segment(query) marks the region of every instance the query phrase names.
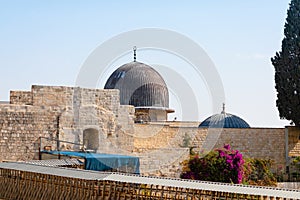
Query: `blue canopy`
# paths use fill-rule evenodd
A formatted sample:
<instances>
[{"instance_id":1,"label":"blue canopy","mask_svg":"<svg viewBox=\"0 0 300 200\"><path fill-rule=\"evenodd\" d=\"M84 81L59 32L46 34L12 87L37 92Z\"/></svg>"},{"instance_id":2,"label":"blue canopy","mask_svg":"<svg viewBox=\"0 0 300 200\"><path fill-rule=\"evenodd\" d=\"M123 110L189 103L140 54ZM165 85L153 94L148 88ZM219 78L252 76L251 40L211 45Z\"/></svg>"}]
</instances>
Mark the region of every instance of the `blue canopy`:
<instances>
[{"instance_id":1,"label":"blue canopy","mask_svg":"<svg viewBox=\"0 0 300 200\"><path fill-rule=\"evenodd\" d=\"M132 173L139 174L139 165L140 167L139 159L138 157L123 155L106 154L90 153L83 152L63 151L42 151L43 153L47 153L57 155L61 155L73 157L80 157L85 159L85 169L88 170L104 171L111 170L115 170L121 172Z\"/></svg>"}]
</instances>

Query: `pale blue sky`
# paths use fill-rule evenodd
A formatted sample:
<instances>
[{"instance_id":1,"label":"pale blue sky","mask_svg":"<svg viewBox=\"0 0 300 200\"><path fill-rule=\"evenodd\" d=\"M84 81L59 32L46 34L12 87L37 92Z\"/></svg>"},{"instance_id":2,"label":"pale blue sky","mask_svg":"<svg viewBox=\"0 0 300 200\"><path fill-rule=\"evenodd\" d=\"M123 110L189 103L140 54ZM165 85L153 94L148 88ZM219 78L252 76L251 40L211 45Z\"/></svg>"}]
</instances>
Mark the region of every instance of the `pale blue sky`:
<instances>
[{"instance_id":1,"label":"pale blue sky","mask_svg":"<svg viewBox=\"0 0 300 200\"><path fill-rule=\"evenodd\" d=\"M225 90L227 111L243 118L253 127L282 127L290 123L279 119L277 109L275 105L276 93L274 86L274 70L269 59L280 49L283 33L283 28L286 16L289 0L259 0L245 1L235 0L221 1L160 1L156 0L146 1L86 1L82 0L50 1L8 1L0 0L0 81L0 100L8 100L10 90L29 90L32 84L73 86L82 64L92 51L103 42L118 34L131 30L152 27L172 30L185 35L196 42L203 48L213 61L222 79ZM205 109L207 101L206 92L199 89L199 94L203 93L203 104L200 108L199 118L193 120L203 120L212 114L210 109ZM148 62L152 62L144 58Z\"/></svg>"}]
</instances>

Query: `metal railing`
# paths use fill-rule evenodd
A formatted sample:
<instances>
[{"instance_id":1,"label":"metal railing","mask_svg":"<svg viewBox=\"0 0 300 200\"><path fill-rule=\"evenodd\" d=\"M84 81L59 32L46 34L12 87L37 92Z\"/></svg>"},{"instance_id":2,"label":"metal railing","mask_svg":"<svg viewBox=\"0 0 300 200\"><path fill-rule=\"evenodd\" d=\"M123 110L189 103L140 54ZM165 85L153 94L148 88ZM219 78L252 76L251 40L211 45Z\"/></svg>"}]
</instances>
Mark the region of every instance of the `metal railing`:
<instances>
[{"instance_id":1,"label":"metal railing","mask_svg":"<svg viewBox=\"0 0 300 200\"><path fill-rule=\"evenodd\" d=\"M39 137L39 143L38 147L39 155L39 160L43 159L42 158L42 148L43 150L42 145L43 147L42 142L43 144L42 140L44 139L48 141L55 142L56 142L56 150L59 152L61 150L60 147L60 143L66 143L70 144L77 145L79 146L79 150L80 148L83 152L85 149L85 148L84 144L80 143L70 142L71 141L60 140L55 138L43 137ZM61 156L59 153L58 155L59 160L61 157ZM44 145L47 146L49 145Z\"/></svg>"}]
</instances>

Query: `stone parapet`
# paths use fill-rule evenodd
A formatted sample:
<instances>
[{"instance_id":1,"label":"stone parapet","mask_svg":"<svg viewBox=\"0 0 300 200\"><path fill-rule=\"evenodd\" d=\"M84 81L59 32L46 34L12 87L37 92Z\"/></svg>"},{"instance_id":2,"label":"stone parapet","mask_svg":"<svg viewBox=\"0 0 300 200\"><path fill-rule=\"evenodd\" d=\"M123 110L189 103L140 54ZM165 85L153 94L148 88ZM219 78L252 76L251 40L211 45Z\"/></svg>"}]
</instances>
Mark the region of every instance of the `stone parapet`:
<instances>
[{"instance_id":1,"label":"stone parapet","mask_svg":"<svg viewBox=\"0 0 300 200\"><path fill-rule=\"evenodd\" d=\"M32 95L31 91L10 91L10 104L21 105L32 105Z\"/></svg>"}]
</instances>

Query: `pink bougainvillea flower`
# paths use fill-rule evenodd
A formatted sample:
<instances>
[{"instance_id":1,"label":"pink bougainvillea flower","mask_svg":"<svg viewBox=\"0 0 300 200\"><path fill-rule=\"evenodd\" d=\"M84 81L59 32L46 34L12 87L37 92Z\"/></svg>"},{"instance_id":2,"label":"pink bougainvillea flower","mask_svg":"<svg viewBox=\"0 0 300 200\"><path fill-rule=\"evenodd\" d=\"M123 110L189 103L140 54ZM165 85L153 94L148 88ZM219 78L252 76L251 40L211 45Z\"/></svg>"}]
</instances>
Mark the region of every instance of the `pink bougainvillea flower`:
<instances>
[{"instance_id":1,"label":"pink bougainvillea flower","mask_svg":"<svg viewBox=\"0 0 300 200\"><path fill-rule=\"evenodd\" d=\"M230 144L225 144L224 147L226 150L230 150Z\"/></svg>"}]
</instances>

